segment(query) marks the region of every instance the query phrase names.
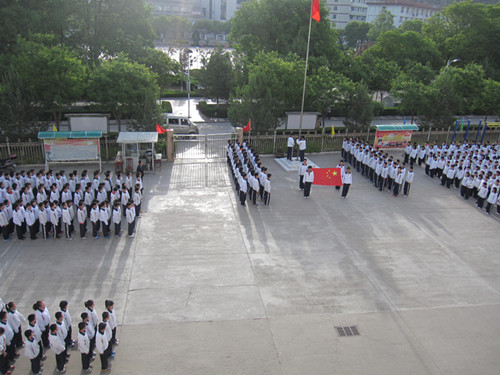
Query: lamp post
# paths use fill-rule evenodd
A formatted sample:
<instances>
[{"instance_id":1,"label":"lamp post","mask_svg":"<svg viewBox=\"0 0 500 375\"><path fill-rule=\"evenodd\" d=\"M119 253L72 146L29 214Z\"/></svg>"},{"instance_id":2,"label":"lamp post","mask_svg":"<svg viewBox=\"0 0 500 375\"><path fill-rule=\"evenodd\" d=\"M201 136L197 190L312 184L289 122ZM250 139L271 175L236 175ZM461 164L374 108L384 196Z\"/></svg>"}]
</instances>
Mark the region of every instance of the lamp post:
<instances>
[{"instance_id":1,"label":"lamp post","mask_svg":"<svg viewBox=\"0 0 500 375\"><path fill-rule=\"evenodd\" d=\"M447 60L446 68L447 67L449 67L449 65L455 62L457 62L461 60L457 58L452 60Z\"/></svg>"},{"instance_id":2,"label":"lamp post","mask_svg":"<svg viewBox=\"0 0 500 375\"><path fill-rule=\"evenodd\" d=\"M190 63L191 65L190 55L192 52L189 48L186 52L188 56L188 68L187 83L188 101L188 118L190 118L190 88L191 90L190 81Z\"/></svg>"}]
</instances>

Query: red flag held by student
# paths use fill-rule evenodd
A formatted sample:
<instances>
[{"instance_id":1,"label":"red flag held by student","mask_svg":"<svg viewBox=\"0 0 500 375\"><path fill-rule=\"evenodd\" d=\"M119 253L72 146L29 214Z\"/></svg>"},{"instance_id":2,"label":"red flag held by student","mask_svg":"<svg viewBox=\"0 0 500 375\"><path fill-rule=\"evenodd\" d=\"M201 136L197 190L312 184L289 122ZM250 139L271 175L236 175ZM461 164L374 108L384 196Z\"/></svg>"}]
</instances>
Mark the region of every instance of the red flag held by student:
<instances>
[{"instance_id":1,"label":"red flag held by student","mask_svg":"<svg viewBox=\"0 0 500 375\"><path fill-rule=\"evenodd\" d=\"M251 121L250 118L247 124L243 129L243 131L248 132L251 130Z\"/></svg>"},{"instance_id":2,"label":"red flag held by student","mask_svg":"<svg viewBox=\"0 0 500 375\"><path fill-rule=\"evenodd\" d=\"M341 168L314 168L314 180L313 184L316 185L339 186L343 185L342 184Z\"/></svg>"},{"instance_id":3,"label":"red flag held by student","mask_svg":"<svg viewBox=\"0 0 500 375\"><path fill-rule=\"evenodd\" d=\"M158 124L156 124L156 132L160 134L163 134L167 132L168 131L164 129Z\"/></svg>"},{"instance_id":4,"label":"red flag held by student","mask_svg":"<svg viewBox=\"0 0 500 375\"><path fill-rule=\"evenodd\" d=\"M321 19L320 12L320 5L319 0L312 0L312 9L311 16L315 21L320 22L320 17Z\"/></svg>"}]
</instances>

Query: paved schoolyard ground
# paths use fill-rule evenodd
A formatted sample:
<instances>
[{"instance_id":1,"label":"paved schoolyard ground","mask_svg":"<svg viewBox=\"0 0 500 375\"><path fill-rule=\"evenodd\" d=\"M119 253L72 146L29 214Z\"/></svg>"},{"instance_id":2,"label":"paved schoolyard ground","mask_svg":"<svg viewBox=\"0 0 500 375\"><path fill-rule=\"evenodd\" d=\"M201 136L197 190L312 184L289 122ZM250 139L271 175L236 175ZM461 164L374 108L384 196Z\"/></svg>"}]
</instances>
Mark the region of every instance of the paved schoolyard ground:
<instances>
[{"instance_id":1,"label":"paved schoolyard ground","mask_svg":"<svg viewBox=\"0 0 500 375\"><path fill-rule=\"evenodd\" d=\"M389 192L379 192L357 173L347 199L343 200L334 188L313 186L310 200L303 199L297 185L296 172L285 172L271 157L263 159L273 175L271 207L241 207L237 201L224 162L180 160L146 176L144 214L139 221L137 237L106 240L14 241L0 244L0 298L17 301L18 309L27 317L35 300L44 298L53 316L61 299L67 299L75 324L87 298L95 299L99 314L104 310L104 299L114 299L119 321L120 344L111 371L116 374L250 374L318 375L323 374L497 374L500 367L500 251L500 221L496 215L488 216L460 198L455 190L448 191L426 177L418 167L409 198L394 198ZM336 166L340 154L336 153L309 156L320 167ZM80 356L74 351L68 366L68 374L80 374ZM360 336L340 337L336 327L356 326ZM29 361L22 354L14 374L29 373ZM51 375L56 363L51 352L44 371ZM98 374L99 360L94 362Z\"/></svg>"}]
</instances>

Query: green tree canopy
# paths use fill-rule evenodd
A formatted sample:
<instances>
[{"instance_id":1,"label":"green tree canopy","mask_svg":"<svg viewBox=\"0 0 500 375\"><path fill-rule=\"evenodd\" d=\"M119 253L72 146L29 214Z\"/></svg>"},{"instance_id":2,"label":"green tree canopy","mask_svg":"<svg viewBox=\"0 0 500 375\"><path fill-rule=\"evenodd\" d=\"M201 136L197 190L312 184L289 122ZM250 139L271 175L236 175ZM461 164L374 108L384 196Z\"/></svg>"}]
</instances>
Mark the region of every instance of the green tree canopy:
<instances>
[{"instance_id":1,"label":"green tree canopy","mask_svg":"<svg viewBox=\"0 0 500 375\"><path fill-rule=\"evenodd\" d=\"M260 51L269 52L274 51L283 56L293 53L305 59L306 52L311 2L310 0L268 0L264 1L254 0L245 1L234 17L232 29L229 37L237 51L246 54L251 62ZM310 57L325 57L328 64L337 63L340 53L337 43L338 37L337 31L331 28L326 16L326 10L322 9L322 18L320 23L313 21L311 35ZM311 58L312 64L315 60Z\"/></svg>"},{"instance_id":2,"label":"green tree canopy","mask_svg":"<svg viewBox=\"0 0 500 375\"><path fill-rule=\"evenodd\" d=\"M201 70L200 83L204 87L203 91L204 95L211 98L215 98L218 106L219 99L229 99L229 95L232 88L232 84L233 68L230 54L219 47L212 52L206 66Z\"/></svg>"},{"instance_id":3,"label":"green tree canopy","mask_svg":"<svg viewBox=\"0 0 500 375\"><path fill-rule=\"evenodd\" d=\"M152 120L156 113L156 103L159 93L159 88L156 82L156 75L144 66L136 62L132 62L124 55L120 55L116 58L105 61L92 73L89 92L90 98L101 105L103 109L111 112L116 119L121 131L121 119L124 113L129 113L133 116L135 115L140 123L143 127L150 126L152 127L152 123L146 123Z\"/></svg>"},{"instance_id":4,"label":"green tree canopy","mask_svg":"<svg viewBox=\"0 0 500 375\"><path fill-rule=\"evenodd\" d=\"M50 111L58 127L62 111L74 101L82 98L86 74L85 68L80 60L69 49L57 45L48 47L44 44L20 39L17 45L17 53L12 59L12 63L19 74L24 90L33 94L35 101L34 105L38 105Z\"/></svg>"},{"instance_id":5,"label":"green tree canopy","mask_svg":"<svg viewBox=\"0 0 500 375\"><path fill-rule=\"evenodd\" d=\"M368 39L374 41L378 40L378 38L382 33L395 29L394 22L394 15L384 8L371 24L369 30L367 34Z\"/></svg>"},{"instance_id":6,"label":"green tree canopy","mask_svg":"<svg viewBox=\"0 0 500 375\"><path fill-rule=\"evenodd\" d=\"M274 130L278 124L278 118L284 115L284 111L300 109L304 68L304 62L295 55L290 55L285 58L280 57L276 52L265 53L261 52L256 57L253 63L249 66L248 83L237 87L236 91L227 114L232 122L242 124L251 119L255 130L260 131Z\"/></svg>"}]
</instances>

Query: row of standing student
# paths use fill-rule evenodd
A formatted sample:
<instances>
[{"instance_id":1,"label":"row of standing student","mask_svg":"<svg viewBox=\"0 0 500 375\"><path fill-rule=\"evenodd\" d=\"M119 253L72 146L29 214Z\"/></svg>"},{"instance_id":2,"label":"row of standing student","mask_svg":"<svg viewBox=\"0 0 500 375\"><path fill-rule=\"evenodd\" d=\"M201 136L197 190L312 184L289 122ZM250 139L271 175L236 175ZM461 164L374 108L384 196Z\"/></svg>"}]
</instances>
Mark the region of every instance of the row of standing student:
<instances>
[{"instance_id":1,"label":"row of standing student","mask_svg":"<svg viewBox=\"0 0 500 375\"><path fill-rule=\"evenodd\" d=\"M113 182L111 171L106 171L102 177L99 171L94 171L92 180L87 170L83 170L80 176L76 170L70 173L67 179L64 169L57 173L51 170L45 172L44 168L35 174L33 169L27 172L23 171L14 173L14 176L7 172L0 176L0 201L9 200L12 204L22 198L23 206L35 199L39 203L46 200L53 201L66 201L63 196L63 192L66 193L65 197L71 196L72 199L77 189L78 184L81 188L82 197L89 183L95 199L102 184L109 201L113 186L121 186L125 184L131 195L134 187L137 183L142 185L143 171L141 170L136 173L135 178L131 171L127 171L124 178L121 172L117 172Z\"/></svg>"},{"instance_id":2,"label":"row of standing student","mask_svg":"<svg viewBox=\"0 0 500 375\"><path fill-rule=\"evenodd\" d=\"M386 189L391 192L396 197L402 192L404 196L408 196L410 191L411 185L414 179L414 172L412 164L407 170L406 164L398 159L394 160L392 156L377 149L360 139L348 139L346 136L343 141L342 150L342 158L348 162L358 172L363 176L370 180L379 191L383 191ZM341 161L337 167L343 168L343 161Z\"/></svg>"},{"instance_id":3,"label":"row of standing student","mask_svg":"<svg viewBox=\"0 0 500 375\"><path fill-rule=\"evenodd\" d=\"M100 321L93 301L89 300L84 303L85 310L81 315L81 320L78 324L78 331L75 342L72 332L72 320L68 307L68 302L63 300L59 305L59 310L55 314L55 321L52 323L50 314L44 301L37 301L33 306L34 313L30 314L27 319L17 311L15 302L9 302L6 306L6 311L0 311L0 374L11 374L15 368L14 363L19 357L17 351L24 346L24 353L31 363L31 370L33 374L41 374L43 363L47 357L44 353L44 349L51 349L56 357L56 373L64 373L70 356L68 350L76 344L81 355L82 370L89 373L93 370L90 363L96 356L94 349L99 353L101 361L101 372L110 372L110 366L108 359L114 357L113 346L119 343L116 337L117 320L114 308L114 302L110 300L105 300L105 310ZM23 343L22 332L22 323L27 323L24 333L26 339Z\"/></svg>"},{"instance_id":4,"label":"row of standing student","mask_svg":"<svg viewBox=\"0 0 500 375\"><path fill-rule=\"evenodd\" d=\"M445 143L439 146L435 141L433 147L427 143L424 145L412 144L405 149L405 158L412 163L417 163L425 168L425 173L429 178L438 180L442 186L448 189L452 187L460 191L460 195L467 201L472 196L476 201L476 206L481 210L486 202L485 214L490 214L491 209L496 203L497 207L496 213L500 215L500 148L498 144L472 145L465 141L458 143L454 142L449 145Z\"/></svg>"},{"instance_id":5,"label":"row of standing student","mask_svg":"<svg viewBox=\"0 0 500 375\"><path fill-rule=\"evenodd\" d=\"M265 206L269 206L271 195L271 182L272 174L268 172L267 168L263 166L257 153L244 142L241 145L238 141L234 144L228 140L227 149L227 161L231 171L236 190L238 193L241 206L246 206L246 201L252 202L253 206L258 206L257 199L259 196Z\"/></svg>"},{"instance_id":6,"label":"row of standing student","mask_svg":"<svg viewBox=\"0 0 500 375\"><path fill-rule=\"evenodd\" d=\"M80 230L80 237L85 239L87 217L91 221L93 229L93 238L98 239L97 231L102 228L105 239L109 237L111 223L115 228L115 234L119 236L121 224L121 215L126 216L129 227L129 236L133 237L133 232L135 225L135 217L140 217L143 187L141 178L138 173L132 199L128 187L124 182L121 186L114 186L108 195L102 183L97 186L97 193L93 189L91 183L87 183L83 194L80 184L76 184L74 193L70 193L68 183L64 184L61 196L63 200L60 204L55 195L59 198L59 193L56 186L52 184L50 202L47 198L43 185L39 185L39 192L35 198L23 205L24 200L12 202L7 198L0 206L0 228L4 241L8 241L11 233L16 229L18 239L23 241L25 233L29 232L30 238L35 240L40 230L44 239L59 238L63 227L67 239L71 241L74 230L74 220L76 215ZM76 211L73 207L78 207Z\"/></svg>"}]
</instances>

